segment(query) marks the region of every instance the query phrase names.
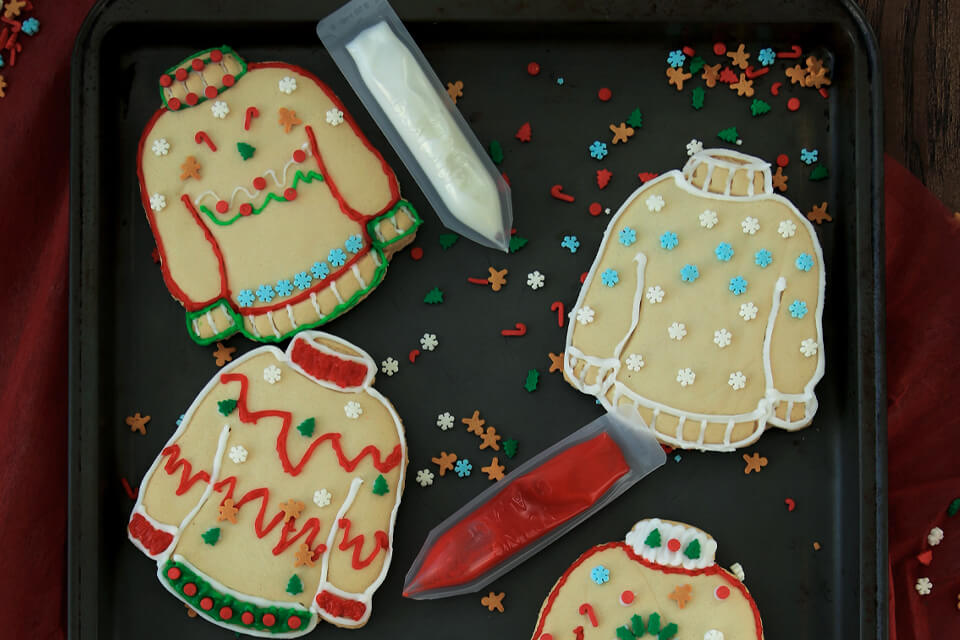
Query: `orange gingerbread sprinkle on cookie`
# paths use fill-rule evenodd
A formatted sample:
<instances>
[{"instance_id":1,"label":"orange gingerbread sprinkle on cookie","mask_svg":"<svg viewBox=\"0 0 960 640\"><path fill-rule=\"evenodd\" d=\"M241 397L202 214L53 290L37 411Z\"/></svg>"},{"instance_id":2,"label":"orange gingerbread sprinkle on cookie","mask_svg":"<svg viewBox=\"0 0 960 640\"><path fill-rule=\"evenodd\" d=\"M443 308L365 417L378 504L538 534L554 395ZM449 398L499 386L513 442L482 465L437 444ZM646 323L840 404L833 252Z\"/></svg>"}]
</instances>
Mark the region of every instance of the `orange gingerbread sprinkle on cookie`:
<instances>
[{"instance_id":1,"label":"orange gingerbread sprinkle on cookie","mask_svg":"<svg viewBox=\"0 0 960 640\"><path fill-rule=\"evenodd\" d=\"M289 133L293 127L303 123L300 119L296 117L296 112L285 108L280 108L278 112L279 115L278 122L284 129L285 133Z\"/></svg>"},{"instance_id":2,"label":"orange gingerbread sprinkle on cookie","mask_svg":"<svg viewBox=\"0 0 960 640\"><path fill-rule=\"evenodd\" d=\"M680 609L684 609L687 604L692 598L691 593L693 588L688 583L677 587L668 597L676 602Z\"/></svg>"},{"instance_id":3,"label":"orange gingerbread sprinkle on cookie","mask_svg":"<svg viewBox=\"0 0 960 640\"><path fill-rule=\"evenodd\" d=\"M239 510L238 508L234 506L234 499L228 498L224 500L223 504L218 507L218 512L217 521L228 521L233 524L237 524L237 520L236 517Z\"/></svg>"},{"instance_id":4,"label":"orange gingerbread sprinkle on cookie","mask_svg":"<svg viewBox=\"0 0 960 640\"><path fill-rule=\"evenodd\" d=\"M200 174L201 166L195 157L191 155L186 158L185 162L181 164L181 168L182 172L180 176L180 180L186 180L192 178L199 180L201 178Z\"/></svg>"},{"instance_id":5,"label":"orange gingerbread sprinkle on cookie","mask_svg":"<svg viewBox=\"0 0 960 640\"><path fill-rule=\"evenodd\" d=\"M314 555L307 543L301 543L299 549L295 554L295 568L301 566L313 567L315 563L313 556Z\"/></svg>"},{"instance_id":6,"label":"orange gingerbread sprinkle on cookie","mask_svg":"<svg viewBox=\"0 0 960 640\"><path fill-rule=\"evenodd\" d=\"M284 522L298 518L306 505L302 501L291 499L286 502L280 504L280 509L284 515Z\"/></svg>"}]
</instances>

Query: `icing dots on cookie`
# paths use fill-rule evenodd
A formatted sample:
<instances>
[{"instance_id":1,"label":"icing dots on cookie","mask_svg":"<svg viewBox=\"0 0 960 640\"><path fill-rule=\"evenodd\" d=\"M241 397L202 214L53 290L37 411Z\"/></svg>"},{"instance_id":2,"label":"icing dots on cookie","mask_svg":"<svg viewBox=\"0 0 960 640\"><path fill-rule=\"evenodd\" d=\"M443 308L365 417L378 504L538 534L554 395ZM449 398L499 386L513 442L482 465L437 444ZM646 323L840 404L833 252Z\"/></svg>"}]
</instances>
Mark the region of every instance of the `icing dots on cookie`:
<instances>
[{"instance_id":1,"label":"icing dots on cookie","mask_svg":"<svg viewBox=\"0 0 960 640\"><path fill-rule=\"evenodd\" d=\"M647 209L651 212L659 212L663 209L665 205L665 201L662 196L657 194L653 194L648 197L645 202Z\"/></svg>"},{"instance_id":2,"label":"icing dots on cookie","mask_svg":"<svg viewBox=\"0 0 960 640\"><path fill-rule=\"evenodd\" d=\"M170 149L170 143L166 139L162 137L154 140L151 146L151 150L155 156L166 156Z\"/></svg>"},{"instance_id":3,"label":"icing dots on cookie","mask_svg":"<svg viewBox=\"0 0 960 640\"><path fill-rule=\"evenodd\" d=\"M696 374L690 367L679 369L675 380L680 384L680 386L685 388L694 384L696 378Z\"/></svg>"},{"instance_id":4,"label":"icing dots on cookie","mask_svg":"<svg viewBox=\"0 0 960 640\"><path fill-rule=\"evenodd\" d=\"M705 210L698 216L700 226L709 230L713 228L718 222L718 215L716 211L709 210Z\"/></svg>"},{"instance_id":5,"label":"icing dots on cookie","mask_svg":"<svg viewBox=\"0 0 960 640\"><path fill-rule=\"evenodd\" d=\"M275 365L270 365L263 369L263 379L271 385L280 382L282 375L282 370Z\"/></svg>"},{"instance_id":6,"label":"icing dots on cookie","mask_svg":"<svg viewBox=\"0 0 960 640\"><path fill-rule=\"evenodd\" d=\"M344 112L335 107L334 107L326 112L325 117L326 123L332 126L337 126L343 123L344 119Z\"/></svg>"},{"instance_id":7,"label":"icing dots on cookie","mask_svg":"<svg viewBox=\"0 0 960 640\"><path fill-rule=\"evenodd\" d=\"M344 412L347 418L356 420L363 414L363 410L361 406L358 402L354 401L350 401L345 404L344 408Z\"/></svg>"},{"instance_id":8,"label":"icing dots on cookie","mask_svg":"<svg viewBox=\"0 0 960 640\"><path fill-rule=\"evenodd\" d=\"M213 116L218 119L225 119L230 112L229 106L227 102L220 100L216 100L211 106L211 112Z\"/></svg>"},{"instance_id":9,"label":"icing dots on cookie","mask_svg":"<svg viewBox=\"0 0 960 640\"><path fill-rule=\"evenodd\" d=\"M746 385L747 379L742 371L736 371L729 375L728 383L731 388L735 391L742 390Z\"/></svg>"},{"instance_id":10,"label":"icing dots on cookie","mask_svg":"<svg viewBox=\"0 0 960 640\"><path fill-rule=\"evenodd\" d=\"M297 83L295 78L289 76L285 76L279 80L278 85L279 92L289 95L293 93L297 88Z\"/></svg>"}]
</instances>

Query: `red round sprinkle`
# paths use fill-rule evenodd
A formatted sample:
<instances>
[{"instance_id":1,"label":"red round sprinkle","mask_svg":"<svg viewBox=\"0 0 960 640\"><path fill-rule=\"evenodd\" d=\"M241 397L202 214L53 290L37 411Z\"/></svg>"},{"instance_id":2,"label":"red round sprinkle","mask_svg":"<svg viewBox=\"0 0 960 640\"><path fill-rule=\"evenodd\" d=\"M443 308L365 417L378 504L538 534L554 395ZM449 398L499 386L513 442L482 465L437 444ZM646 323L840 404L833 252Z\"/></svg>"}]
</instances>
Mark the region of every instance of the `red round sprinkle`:
<instances>
[{"instance_id":1,"label":"red round sprinkle","mask_svg":"<svg viewBox=\"0 0 960 640\"><path fill-rule=\"evenodd\" d=\"M541 69L539 64L536 62L530 62L527 66L527 73L532 76L535 76L539 74Z\"/></svg>"},{"instance_id":2,"label":"red round sprinkle","mask_svg":"<svg viewBox=\"0 0 960 640\"><path fill-rule=\"evenodd\" d=\"M176 567L170 567L167 572L167 577L172 580L178 580L182 574L180 569Z\"/></svg>"},{"instance_id":3,"label":"red round sprinkle","mask_svg":"<svg viewBox=\"0 0 960 640\"><path fill-rule=\"evenodd\" d=\"M174 111L179 110L181 103L179 99L175 98L171 98L166 102L169 108Z\"/></svg>"},{"instance_id":4,"label":"red round sprinkle","mask_svg":"<svg viewBox=\"0 0 960 640\"><path fill-rule=\"evenodd\" d=\"M212 62L220 62L223 57L222 51L214 49L210 53L210 58Z\"/></svg>"},{"instance_id":5,"label":"red round sprinkle","mask_svg":"<svg viewBox=\"0 0 960 640\"><path fill-rule=\"evenodd\" d=\"M692 47L688 46L683 46L682 49L683 53L687 56L691 57L695 55L695 51Z\"/></svg>"},{"instance_id":6,"label":"red round sprinkle","mask_svg":"<svg viewBox=\"0 0 960 640\"><path fill-rule=\"evenodd\" d=\"M588 275L588 272L583 272L580 277L579 279L581 284L583 284L585 281Z\"/></svg>"},{"instance_id":7,"label":"red round sprinkle","mask_svg":"<svg viewBox=\"0 0 960 640\"><path fill-rule=\"evenodd\" d=\"M178 68L175 73L176 80L180 81L184 81L187 77L188 73L186 69L182 68Z\"/></svg>"},{"instance_id":8,"label":"red round sprinkle","mask_svg":"<svg viewBox=\"0 0 960 640\"><path fill-rule=\"evenodd\" d=\"M196 584L192 583L187 583L183 588L183 592L186 596L191 597L197 594L197 588Z\"/></svg>"},{"instance_id":9,"label":"red round sprinkle","mask_svg":"<svg viewBox=\"0 0 960 640\"><path fill-rule=\"evenodd\" d=\"M797 111L800 107L800 102L797 97L793 97L788 100L787 105L788 110L793 112Z\"/></svg>"},{"instance_id":10,"label":"red round sprinkle","mask_svg":"<svg viewBox=\"0 0 960 640\"><path fill-rule=\"evenodd\" d=\"M224 620L228 620L232 618L233 612L231 608L227 606L225 606L220 609L219 614L220 618Z\"/></svg>"},{"instance_id":11,"label":"red round sprinkle","mask_svg":"<svg viewBox=\"0 0 960 640\"><path fill-rule=\"evenodd\" d=\"M714 596L719 600L723 600L729 597L730 593L730 589L725 585L720 585L715 589Z\"/></svg>"},{"instance_id":12,"label":"red round sprinkle","mask_svg":"<svg viewBox=\"0 0 960 640\"><path fill-rule=\"evenodd\" d=\"M196 93L190 92L186 95L185 100L188 105L192 106L197 104L199 98Z\"/></svg>"},{"instance_id":13,"label":"red round sprinkle","mask_svg":"<svg viewBox=\"0 0 960 640\"><path fill-rule=\"evenodd\" d=\"M678 551L681 547L680 541L674 538L669 540L667 544L668 549L673 552Z\"/></svg>"},{"instance_id":14,"label":"red round sprinkle","mask_svg":"<svg viewBox=\"0 0 960 640\"><path fill-rule=\"evenodd\" d=\"M602 212L602 207L599 202L594 202L590 204L588 209L591 216L599 216Z\"/></svg>"},{"instance_id":15,"label":"red round sprinkle","mask_svg":"<svg viewBox=\"0 0 960 640\"><path fill-rule=\"evenodd\" d=\"M198 71L203 69L205 65L202 59L196 58L191 61L191 66L193 69Z\"/></svg>"},{"instance_id":16,"label":"red round sprinkle","mask_svg":"<svg viewBox=\"0 0 960 640\"><path fill-rule=\"evenodd\" d=\"M214 603L211 597L203 597L200 602L200 606L203 610L207 611L212 608Z\"/></svg>"},{"instance_id":17,"label":"red round sprinkle","mask_svg":"<svg viewBox=\"0 0 960 640\"><path fill-rule=\"evenodd\" d=\"M216 204L215 209L220 213L226 213L229 208L229 203L224 200L219 200Z\"/></svg>"},{"instance_id":18,"label":"red round sprinkle","mask_svg":"<svg viewBox=\"0 0 960 640\"><path fill-rule=\"evenodd\" d=\"M264 189L267 184L265 178L261 177L256 177L253 181L253 185L255 189L260 190Z\"/></svg>"},{"instance_id":19,"label":"red round sprinkle","mask_svg":"<svg viewBox=\"0 0 960 640\"><path fill-rule=\"evenodd\" d=\"M159 80L159 84L163 87L169 87L172 83L172 79L168 74L163 74Z\"/></svg>"},{"instance_id":20,"label":"red round sprinkle","mask_svg":"<svg viewBox=\"0 0 960 640\"><path fill-rule=\"evenodd\" d=\"M298 616L291 616L287 621L288 628L296 630L300 628L302 621Z\"/></svg>"},{"instance_id":21,"label":"red round sprinkle","mask_svg":"<svg viewBox=\"0 0 960 640\"><path fill-rule=\"evenodd\" d=\"M262 617L262 622L265 626L270 627L274 625L276 621L276 617L272 614L268 613Z\"/></svg>"},{"instance_id":22,"label":"red round sprinkle","mask_svg":"<svg viewBox=\"0 0 960 640\"><path fill-rule=\"evenodd\" d=\"M727 50L726 45L722 42L716 42L713 46L713 50L714 54L719 56L725 54Z\"/></svg>"},{"instance_id":23,"label":"red round sprinkle","mask_svg":"<svg viewBox=\"0 0 960 640\"><path fill-rule=\"evenodd\" d=\"M231 74L227 74L222 77L222 82L226 87L230 87L234 85L235 81L235 77Z\"/></svg>"},{"instance_id":24,"label":"red round sprinkle","mask_svg":"<svg viewBox=\"0 0 960 640\"><path fill-rule=\"evenodd\" d=\"M410 257L415 261L419 261L423 256L423 249L419 247L414 247L410 252Z\"/></svg>"},{"instance_id":25,"label":"red round sprinkle","mask_svg":"<svg viewBox=\"0 0 960 640\"><path fill-rule=\"evenodd\" d=\"M621 604L625 605L629 605L633 603L635 596L633 592L629 590L624 590L620 595L620 600Z\"/></svg>"},{"instance_id":26,"label":"red round sprinkle","mask_svg":"<svg viewBox=\"0 0 960 640\"><path fill-rule=\"evenodd\" d=\"M244 203L239 206L239 211L242 216L248 216L252 214L253 210L251 203Z\"/></svg>"},{"instance_id":27,"label":"red round sprinkle","mask_svg":"<svg viewBox=\"0 0 960 640\"><path fill-rule=\"evenodd\" d=\"M605 102L610 100L612 97L612 92L609 88L603 87L598 92L598 97L600 100Z\"/></svg>"},{"instance_id":28,"label":"red round sprinkle","mask_svg":"<svg viewBox=\"0 0 960 640\"><path fill-rule=\"evenodd\" d=\"M204 90L204 96L211 99L217 97L218 93L217 88L209 84Z\"/></svg>"},{"instance_id":29,"label":"red round sprinkle","mask_svg":"<svg viewBox=\"0 0 960 640\"><path fill-rule=\"evenodd\" d=\"M785 154L779 154L776 159L776 164L780 167L784 168L788 166L789 162L789 156Z\"/></svg>"},{"instance_id":30,"label":"red round sprinkle","mask_svg":"<svg viewBox=\"0 0 960 640\"><path fill-rule=\"evenodd\" d=\"M251 612L247 611L241 615L241 621L246 625L251 625L254 621L254 616Z\"/></svg>"},{"instance_id":31,"label":"red round sprinkle","mask_svg":"<svg viewBox=\"0 0 960 640\"><path fill-rule=\"evenodd\" d=\"M298 148L293 154L293 159L295 162L302 163L306 159L306 155L304 151Z\"/></svg>"},{"instance_id":32,"label":"red round sprinkle","mask_svg":"<svg viewBox=\"0 0 960 640\"><path fill-rule=\"evenodd\" d=\"M287 201L291 201L296 199L297 195L296 189L289 188L284 191L284 197Z\"/></svg>"}]
</instances>

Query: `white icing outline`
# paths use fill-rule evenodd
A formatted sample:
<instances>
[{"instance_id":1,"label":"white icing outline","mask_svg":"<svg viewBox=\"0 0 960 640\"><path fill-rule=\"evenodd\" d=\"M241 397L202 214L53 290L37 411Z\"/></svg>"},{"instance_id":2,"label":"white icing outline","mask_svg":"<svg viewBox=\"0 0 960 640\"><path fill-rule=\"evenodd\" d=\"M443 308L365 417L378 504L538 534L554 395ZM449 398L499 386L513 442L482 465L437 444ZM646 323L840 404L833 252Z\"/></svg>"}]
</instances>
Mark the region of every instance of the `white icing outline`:
<instances>
[{"instance_id":1,"label":"white icing outline","mask_svg":"<svg viewBox=\"0 0 960 640\"><path fill-rule=\"evenodd\" d=\"M748 198L753 202L768 200L786 207L807 231L812 242L819 268L819 282L815 320L818 363L802 394L789 394L778 391L772 384L773 375L769 357L769 346L781 294L786 285L784 277L778 279L773 292L775 304L768 319L763 345L764 359L765 393L753 411L737 415L695 413L653 401L638 394L618 380L621 351L635 329L643 299L635 294L630 328L623 339L616 344L612 356L604 358L585 354L573 345L573 333L577 326L575 322L568 322L564 362L564 375L578 390L596 397L607 411L613 411L624 397L633 404L636 421L663 442L675 447L692 448L708 451L730 451L756 442L769 424L790 431L802 428L810 424L819 405L813 389L823 376L825 367L822 320L825 291L825 265L822 249L813 226L791 201L773 192L770 164L758 158L727 149L706 149L690 157L682 171L674 170L665 173L639 187L624 202L608 224L593 263L572 309L582 308L609 242L619 219L633 202L661 182L672 180L675 186L697 196L723 202L738 202ZM708 191L714 167L726 168L731 175L737 170L746 170L752 186L757 170L764 174L764 193L744 197ZM660 412L675 416L678 420L700 422L702 431L695 443L656 430L656 420ZM703 443L707 423L728 422L722 443ZM743 439L732 441L731 436L734 426L743 422L757 422L753 432ZM695 186L689 180L698 164L707 164L708 170L702 187ZM795 402L806 403L805 418L795 422L788 421ZM597 368L597 382L589 385L584 382L588 366ZM788 403L787 420L776 417L776 408L783 400ZM653 422L648 426L639 411L640 406L653 411ZM743 164L729 162L712 155L717 154L742 160ZM586 364L578 376L573 371L581 362Z\"/></svg>"}]
</instances>

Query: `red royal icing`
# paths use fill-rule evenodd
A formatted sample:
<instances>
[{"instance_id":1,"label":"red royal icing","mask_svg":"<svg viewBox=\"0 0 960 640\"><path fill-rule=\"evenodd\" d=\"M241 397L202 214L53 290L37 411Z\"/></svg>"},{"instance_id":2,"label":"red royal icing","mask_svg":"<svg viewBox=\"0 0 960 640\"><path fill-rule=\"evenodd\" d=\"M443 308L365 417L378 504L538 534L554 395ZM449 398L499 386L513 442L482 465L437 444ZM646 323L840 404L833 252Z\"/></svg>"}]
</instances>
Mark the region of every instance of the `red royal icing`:
<instances>
[{"instance_id":1,"label":"red royal icing","mask_svg":"<svg viewBox=\"0 0 960 640\"><path fill-rule=\"evenodd\" d=\"M199 481L209 483L210 477L206 471L202 470L191 476L192 466L190 462L180 458L181 451L179 445L174 444L162 449L161 456L170 456L164 467L165 472L169 475L173 475L179 468L181 475L175 495L182 495L189 491L194 484Z\"/></svg>"},{"instance_id":2,"label":"red royal icing","mask_svg":"<svg viewBox=\"0 0 960 640\"><path fill-rule=\"evenodd\" d=\"M362 619L366 611L366 606L363 602L347 599L327 591L323 591L316 596L316 602L322 610L336 617L357 621Z\"/></svg>"},{"instance_id":3,"label":"red royal icing","mask_svg":"<svg viewBox=\"0 0 960 640\"><path fill-rule=\"evenodd\" d=\"M166 549L171 543L173 539L172 534L157 529L152 526L148 520L138 513L134 513L128 525L128 532L146 548L151 555L157 555Z\"/></svg>"},{"instance_id":4,"label":"red royal icing","mask_svg":"<svg viewBox=\"0 0 960 640\"><path fill-rule=\"evenodd\" d=\"M362 386L368 372L367 366L362 363L341 358L313 347L309 341L302 339L297 339L294 344L291 354L291 360L311 376L319 380L333 383L342 388L357 387Z\"/></svg>"},{"instance_id":5,"label":"red royal icing","mask_svg":"<svg viewBox=\"0 0 960 640\"><path fill-rule=\"evenodd\" d=\"M263 523L264 517L270 498L270 490L264 487L247 491L234 505L238 509L247 503L257 499L261 499L260 508L254 522L254 530L257 537L262 539L270 533L278 524L283 523L280 540L272 549L273 555L279 555L295 543L302 537L306 536L305 541L311 547L320 529L320 521L314 517L307 519L297 532L295 520L286 521L286 514L280 511L275 514L265 527ZM236 477L232 476L215 484L216 491L221 491L225 485L231 485L226 494L227 498L232 497L236 481Z\"/></svg>"},{"instance_id":6,"label":"red royal icing","mask_svg":"<svg viewBox=\"0 0 960 640\"><path fill-rule=\"evenodd\" d=\"M352 539L349 539L351 521L346 518L341 518L338 523L339 527L344 530L343 538L338 547L340 551L345 551L353 547L351 564L354 569L359 570L368 566L375 558L381 550L387 550L389 546L389 539L386 532L377 530L374 534L375 546L366 559L360 557L365 538L363 534L358 535Z\"/></svg>"}]
</instances>

